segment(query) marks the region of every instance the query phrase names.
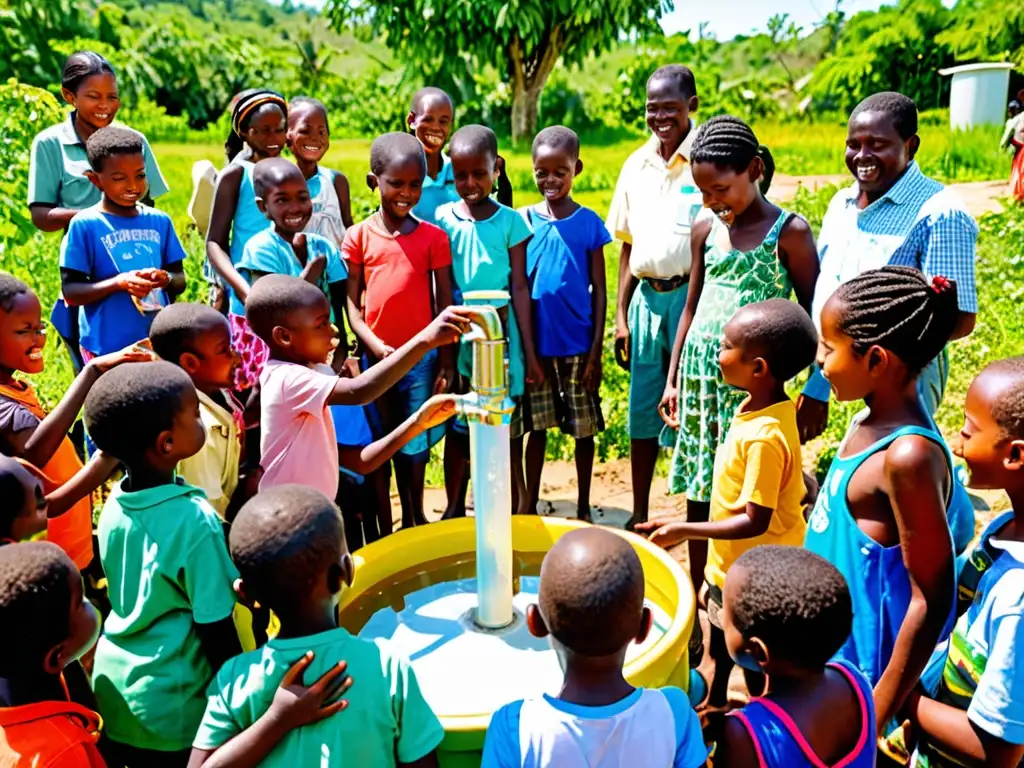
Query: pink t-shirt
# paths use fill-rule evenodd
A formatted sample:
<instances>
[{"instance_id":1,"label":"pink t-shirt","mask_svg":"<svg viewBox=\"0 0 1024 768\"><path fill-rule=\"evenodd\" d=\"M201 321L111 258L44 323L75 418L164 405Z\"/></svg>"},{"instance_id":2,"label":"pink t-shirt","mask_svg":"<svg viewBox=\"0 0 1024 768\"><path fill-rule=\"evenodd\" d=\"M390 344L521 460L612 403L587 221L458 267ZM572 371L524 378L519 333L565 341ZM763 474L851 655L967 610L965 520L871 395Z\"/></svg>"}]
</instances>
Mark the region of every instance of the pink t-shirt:
<instances>
[{"instance_id":1,"label":"pink t-shirt","mask_svg":"<svg viewBox=\"0 0 1024 768\"><path fill-rule=\"evenodd\" d=\"M261 465L264 471L259 487L260 491L279 485L294 483L316 488L333 500L338 490L339 458L334 425L328 409L328 399L338 381L337 376L328 365L319 365L313 368L298 364L270 359L260 375L261 397Z\"/></svg>"},{"instance_id":2,"label":"pink t-shirt","mask_svg":"<svg viewBox=\"0 0 1024 768\"><path fill-rule=\"evenodd\" d=\"M433 320L433 270L450 267L452 261L448 235L438 227L423 221L408 235L389 234L372 217L347 230L342 247L343 256L350 264L363 264L365 288L365 322L379 339L396 349L411 339Z\"/></svg>"}]
</instances>

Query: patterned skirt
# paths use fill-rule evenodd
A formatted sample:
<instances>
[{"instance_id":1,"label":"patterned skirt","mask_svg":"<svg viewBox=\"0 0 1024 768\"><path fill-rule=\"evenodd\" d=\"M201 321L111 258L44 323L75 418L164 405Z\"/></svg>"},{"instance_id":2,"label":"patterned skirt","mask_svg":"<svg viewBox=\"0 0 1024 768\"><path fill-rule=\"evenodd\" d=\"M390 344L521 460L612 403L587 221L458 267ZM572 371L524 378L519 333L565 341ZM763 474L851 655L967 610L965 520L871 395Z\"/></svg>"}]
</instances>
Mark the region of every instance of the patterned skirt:
<instances>
[{"instance_id":1,"label":"patterned skirt","mask_svg":"<svg viewBox=\"0 0 1024 768\"><path fill-rule=\"evenodd\" d=\"M232 344L241 357L240 365L235 369L235 378L233 388L235 392L242 392L252 389L258 382L260 374L269 356L269 348L251 329L244 316L231 313L228 317L230 326Z\"/></svg>"}]
</instances>

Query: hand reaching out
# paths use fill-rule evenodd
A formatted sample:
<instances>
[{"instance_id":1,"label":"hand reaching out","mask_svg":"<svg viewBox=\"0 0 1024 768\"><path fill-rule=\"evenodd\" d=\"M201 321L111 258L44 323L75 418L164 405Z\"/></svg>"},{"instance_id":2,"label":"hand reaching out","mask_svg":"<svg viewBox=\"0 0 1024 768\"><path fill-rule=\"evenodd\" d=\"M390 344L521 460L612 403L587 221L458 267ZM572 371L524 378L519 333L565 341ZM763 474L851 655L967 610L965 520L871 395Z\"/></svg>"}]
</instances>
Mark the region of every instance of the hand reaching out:
<instances>
[{"instance_id":1,"label":"hand reaching out","mask_svg":"<svg viewBox=\"0 0 1024 768\"><path fill-rule=\"evenodd\" d=\"M344 710L348 705L348 700L341 698L353 684L352 677L346 674L347 663L342 661L332 667L314 683L307 687L302 682L302 675L314 658L314 654L311 650L291 666L282 679L269 709L290 729L322 720Z\"/></svg>"},{"instance_id":2,"label":"hand reaching out","mask_svg":"<svg viewBox=\"0 0 1024 768\"><path fill-rule=\"evenodd\" d=\"M122 349L116 352L94 358L91 363L101 374L123 363L140 362L150 362L158 359L152 349L149 339L143 340Z\"/></svg>"},{"instance_id":3,"label":"hand reaching out","mask_svg":"<svg viewBox=\"0 0 1024 768\"><path fill-rule=\"evenodd\" d=\"M475 315L475 311L468 307L449 307L441 312L420 334L420 338L427 343L430 348L434 348L456 342L461 336L469 331L472 319Z\"/></svg>"},{"instance_id":4,"label":"hand reaching out","mask_svg":"<svg viewBox=\"0 0 1024 768\"><path fill-rule=\"evenodd\" d=\"M665 549L669 548L687 540L683 523L677 522L670 522L663 520L651 520L651 521L635 524L634 531L638 534L647 536L651 542Z\"/></svg>"},{"instance_id":5,"label":"hand reaching out","mask_svg":"<svg viewBox=\"0 0 1024 768\"><path fill-rule=\"evenodd\" d=\"M434 395L425 402L418 410L416 416L416 421L424 430L444 423L456 415L459 398L454 395Z\"/></svg>"}]
</instances>

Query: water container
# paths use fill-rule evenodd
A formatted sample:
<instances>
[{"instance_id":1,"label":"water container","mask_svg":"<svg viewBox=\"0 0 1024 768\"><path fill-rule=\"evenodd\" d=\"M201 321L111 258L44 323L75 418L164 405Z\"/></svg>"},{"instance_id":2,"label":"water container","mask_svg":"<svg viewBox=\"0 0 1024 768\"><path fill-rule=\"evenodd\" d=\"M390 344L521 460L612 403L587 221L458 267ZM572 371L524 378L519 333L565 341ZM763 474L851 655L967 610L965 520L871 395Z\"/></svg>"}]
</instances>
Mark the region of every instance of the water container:
<instances>
[{"instance_id":1,"label":"water container","mask_svg":"<svg viewBox=\"0 0 1024 768\"><path fill-rule=\"evenodd\" d=\"M1015 66L1011 63L976 63L938 70L940 75L952 77L950 101L950 125L953 130L966 130L979 125L1004 123L1009 89L1009 73Z\"/></svg>"}]
</instances>

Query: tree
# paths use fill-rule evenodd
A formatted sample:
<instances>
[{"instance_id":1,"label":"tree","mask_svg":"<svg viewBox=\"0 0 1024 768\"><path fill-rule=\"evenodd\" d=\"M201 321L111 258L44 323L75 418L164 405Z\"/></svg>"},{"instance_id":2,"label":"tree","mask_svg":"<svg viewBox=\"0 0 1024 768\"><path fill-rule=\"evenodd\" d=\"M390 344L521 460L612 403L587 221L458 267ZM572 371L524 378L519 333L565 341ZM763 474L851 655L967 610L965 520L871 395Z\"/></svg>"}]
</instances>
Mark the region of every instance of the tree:
<instances>
[{"instance_id":1,"label":"tree","mask_svg":"<svg viewBox=\"0 0 1024 768\"><path fill-rule=\"evenodd\" d=\"M362 26L382 38L397 55L421 69L429 77L455 61L476 68L491 66L501 72L512 93L512 132L514 140L532 134L536 128L539 98L547 80L560 58L565 65L579 65L588 55L601 53L626 34L636 37L659 32L658 19L673 8L673 0L452 0L447 4L429 0L380 0L370 3L357 0L329 0L327 11L335 29L350 25Z\"/></svg>"}]
</instances>

